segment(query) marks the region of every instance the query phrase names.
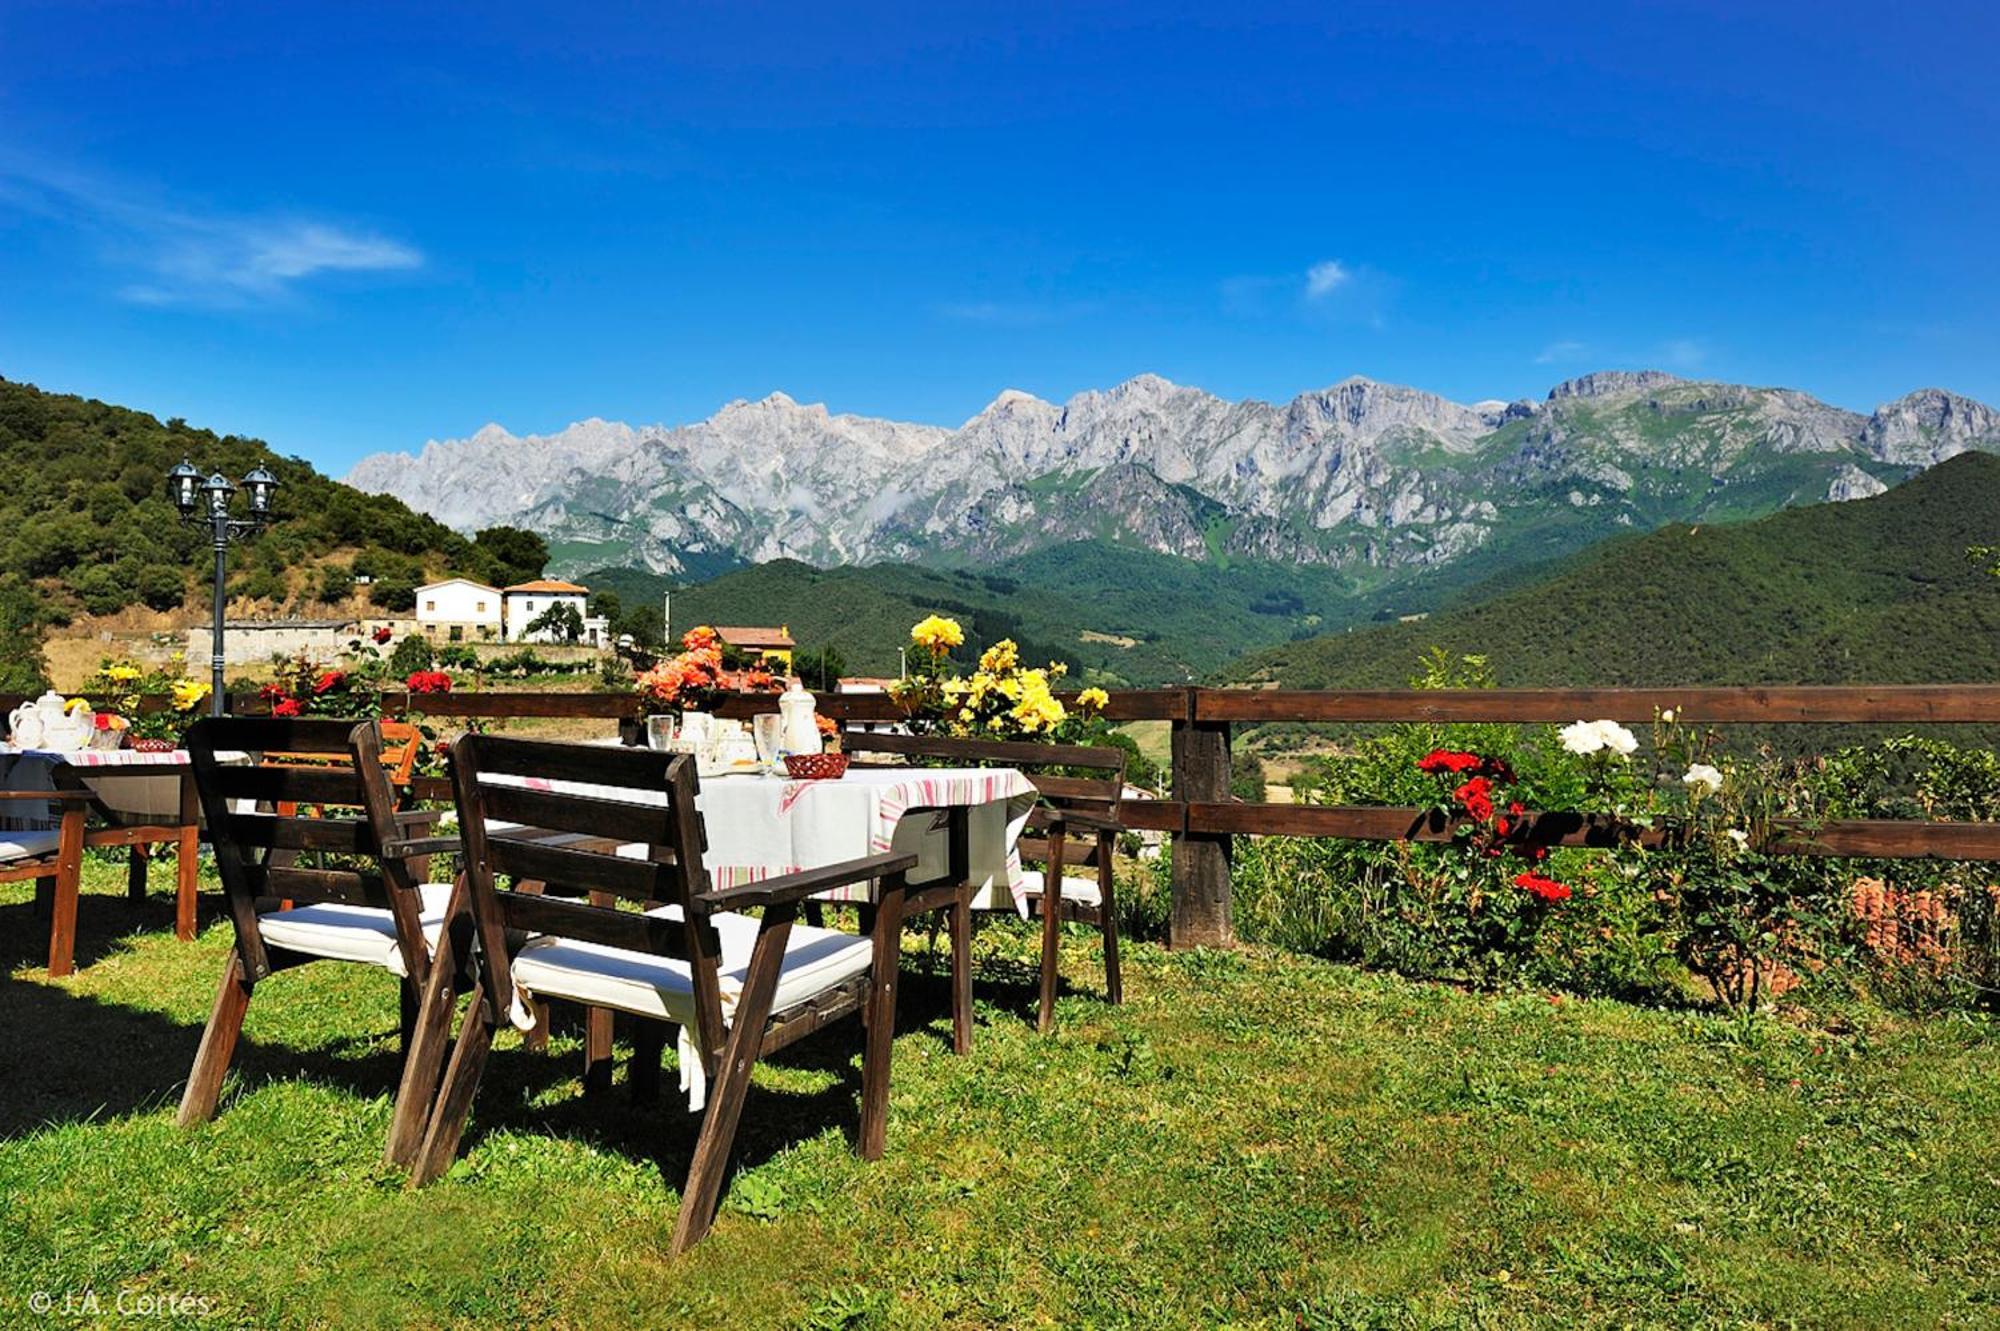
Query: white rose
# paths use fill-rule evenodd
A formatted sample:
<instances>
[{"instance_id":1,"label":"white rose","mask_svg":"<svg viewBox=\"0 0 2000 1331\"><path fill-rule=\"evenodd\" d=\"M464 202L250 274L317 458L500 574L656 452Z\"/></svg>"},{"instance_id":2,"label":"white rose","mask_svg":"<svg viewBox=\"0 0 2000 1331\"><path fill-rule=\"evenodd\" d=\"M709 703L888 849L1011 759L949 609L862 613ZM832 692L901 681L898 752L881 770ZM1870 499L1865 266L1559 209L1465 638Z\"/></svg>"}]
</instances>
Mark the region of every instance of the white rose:
<instances>
[{"instance_id":1,"label":"white rose","mask_svg":"<svg viewBox=\"0 0 2000 1331\"><path fill-rule=\"evenodd\" d=\"M1697 763L1690 766L1682 778L1683 784L1694 790L1707 794L1717 793L1722 788L1723 780L1722 773L1713 765Z\"/></svg>"},{"instance_id":2,"label":"white rose","mask_svg":"<svg viewBox=\"0 0 2000 1331\"><path fill-rule=\"evenodd\" d=\"M1603 747L1622 757L1628 756L1637 749L1637 739L1629 729L1613 721L1601 720L1596 723L1601 737Z\"/></svg>"},{"instance_id":3,"label":"white rose","mask_svg":"<svg viewBox=\"0 0 2000 1331\"><path fill-rule=\"evenodd\" d=\"M1588 755L1599 751L1603 746L1603 739L1596 724L1582 720L1560 729L1559 738L1565 750L1578 755Z\"/></svg>"},{"instance_id":4,"label":"white rose","mask_svg":"<svg viewBox=\"0 0 2000 1331\"><path fill-rule=\"evenodd\" d=\"M1675 719L1675 710L1670 708L1662 711L1660 719L1663 723L1672 724Z\"/></svg>"},{"instance_id":5,"label":"white rose","mask_svg":"<svg viewBox=\"0 0 2000 1331\"><path fill-rule=\"evenodd\" d=\"M1741 829L1727 829L1726 835L1736 844L1739 849L1747 847L1749 839L1747 832Z\"/></svg>"}]
</instances>

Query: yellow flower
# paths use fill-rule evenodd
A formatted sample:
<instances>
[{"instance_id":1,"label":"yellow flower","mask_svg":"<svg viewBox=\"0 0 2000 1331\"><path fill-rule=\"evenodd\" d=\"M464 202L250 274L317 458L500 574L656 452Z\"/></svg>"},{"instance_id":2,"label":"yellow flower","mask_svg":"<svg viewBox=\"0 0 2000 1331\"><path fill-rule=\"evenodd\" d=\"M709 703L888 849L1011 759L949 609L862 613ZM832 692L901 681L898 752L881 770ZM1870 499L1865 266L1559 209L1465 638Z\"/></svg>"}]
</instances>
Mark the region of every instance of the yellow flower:
<instances>
[{"instance_id":1,"label":"yellow flower","mask_svg":"<svg viewBox=\"0 0 2000 1331\"><path fill-rule=\"evenodd\" d=\"M979 663L981 670L994 673L1002 673L1013 670L1018 664L1018 645L1011 639L1003 639L989 647L982 655Z\"/></svg>"},{"instance_id":2,"label":"yellow flower","mask_svg":"<svg viewBox=\"0 0 2000 1331\"><path fill-rule=\"evenodd\" d=\"M964 640L962 627L954 620L932 615L916 624L911 631L912 641L937 656L942 656L951 649L961 646Z\"/></svg>"},{"instance_id":3,"label":"yellow flower","mask_svg":"<svg viewBox=\"0 0 2000 1331\"><path fill-rule=\"evenodd\" d=\"M1091 687L1083 690L1077 695L1077 702L1080 707L1087 709L1100 709L1108 704L1108 694L1101 688Z\"/></svg>"},{"instance_id":4,"label":"yellow flower","mask_svg":"<svg viewBox=\"0 0 2000 1331\"><path fill-rule=\"evenodd\" d=\"M66 704L64 710L67 715L74 715L91 712L94 710L89 700L85 698L78 697L69 699Z\"/></svg>"},{"instance_id":5,"label":"yellow flower","mask_svg":"<svg viewBox=\"0 0 2000 1331\"><path fill-rule=\"evenodd\" d=\"M138 666L128 663L117 663L107 667L102 671L106 678L118 682L128 682L138 679L142 673Z\"/></svg>"},{"instance_id":6,"label":"yellow flower","mask_svg":"<svg viewBox=\"0 0 2000 1331\"><path fill-rule=\"evenodd\" d=\"M175 682L172 689L173 707L179 711L191 711L207 698L212 690L209 683L184 678Z\"/></svg>"}]
</instances>

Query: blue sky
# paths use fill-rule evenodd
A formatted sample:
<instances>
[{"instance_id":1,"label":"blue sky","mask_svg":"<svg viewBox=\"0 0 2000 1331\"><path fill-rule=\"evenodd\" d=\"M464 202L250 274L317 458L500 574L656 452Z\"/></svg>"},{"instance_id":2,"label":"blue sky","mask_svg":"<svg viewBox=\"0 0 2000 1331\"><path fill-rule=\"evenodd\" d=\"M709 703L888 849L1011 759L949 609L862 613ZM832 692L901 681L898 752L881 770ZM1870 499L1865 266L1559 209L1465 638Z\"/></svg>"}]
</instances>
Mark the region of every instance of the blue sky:
<instances>
[{"instance_id":1,"label":"blue sky","mask_svg":"<svg viewBox=\"0 0 2000 1331\"><path fill-rule=\"evenodd\" d=\"M1531 395L1585 370L1630 365L1801 388L1856 409L1931 384L2000 402L2000 87L1990 74L2000 23L1987 5L1088 5L592 5L572 7L9 3L0 8L0 374L267 439L339 473L361 453L469 433L487 421L543 431L589 415L677 423L776 389L841 410L955 424L1009 386L1057 399L1149 370L1229 396L1280 399L1357 372L1469 399Z\"/></svg>"}]
</instances>

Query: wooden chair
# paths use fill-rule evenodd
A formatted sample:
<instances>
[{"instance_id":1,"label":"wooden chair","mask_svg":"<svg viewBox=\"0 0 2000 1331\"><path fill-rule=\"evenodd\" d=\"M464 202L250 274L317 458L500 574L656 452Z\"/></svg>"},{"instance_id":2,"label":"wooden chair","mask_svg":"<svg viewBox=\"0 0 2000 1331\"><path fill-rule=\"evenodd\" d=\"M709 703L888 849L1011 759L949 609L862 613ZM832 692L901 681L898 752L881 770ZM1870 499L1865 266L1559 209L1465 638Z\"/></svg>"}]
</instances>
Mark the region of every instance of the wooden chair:
<instances>
[{"instance_id":1,"label":"wooden chair","mask_svg":"<svg viewBox=\"0 0 2000 1331\"><path fill-rule=\"evenodd\" d=\"M453 949L446 927L456 911L450 886L423 884L411 865L430 854L456 849L456 840L415 836L438 814L397 810L381 751L380 729L373 721L228 717L203 719L190 730L187 740L198 792L235 936L181 1105L178 1121L184 1128L212 1117L254 987L276 971L322 959L378 966L400 980L404 1069L399 1108L385 1153L392 1162L407 1163L416 1146L429 1095L408 1085L413 1069L428 1067L433 1080L447 1032ZM332 852L373 862L374 869L298 868L300 852ZM417 1021L428 983L439 976L446 981L447 1001L437 1006L427 1027ZM221 754L288 754L283 762L224 762ZM275 813L275 809L311 806L320 816ZM326 817L329 809L358 810L358 816Z\"/></svg>"},{"instance_id":2,"label":"wooden chair","mask_svg":"<svg viewBox=\"0 0 2000 1331\"><path fill-rule=\"evenodd\" d=\"M884 1146L903 895L914 856L880 855L714 891L700 862L705 840L691 759L649 750L465 736L452 746L452 765L477 958L476 988L460 1028L410 1182L415 1187L442 1175L455 1156L495 1030L520 1009L517 989L639 1017L642 1031L633 1069L635 1091L651 1091L668 1022L685 1029L712 1085L671 1242L676 1254L700 1240L712 1222L755 1060L847 1014L861 1011L866 1029L859 1155L877 1159ZM800 903L818 891L868 880L882 882L872 938L794 925ZM550 892L606 893L641 910L496 887L501 876L547 884ZM535 778L586 784L592 793L554 793L525 784ZM761 906L761 920L735 912Z\"/></svg>"},{"instance_id":3,"label":"wooden chair","mask_svg":"<svg viewBox=\"0 0 2000 1331\"><path fill-rule=\"evenodd\" d=\"M1042 863L1043 870L1027 872L1031 913L1040 913L1044 923L1040 968L1038 1030L1046 1033L1052 1026L1058 976L1060 924L1064 919L1097 925L1102 936L1108 999L1122 1003L1114 871L1126 756L1118 749L1025 742L994 742L852 730L843 733L843 748L850 753L909 760L937 760L964 766L1006 765L1020 769L1041 795L1018 849L1023 860ZM967 890L963 906L954 902L950 914L956 1027L961 1000L970 1012L970 894ZM1059 883L1056 908L1050 910L1046 883ZM1094 869L1092 877L1069 875L1071 867Z\"/></svg>"}]
</instances>

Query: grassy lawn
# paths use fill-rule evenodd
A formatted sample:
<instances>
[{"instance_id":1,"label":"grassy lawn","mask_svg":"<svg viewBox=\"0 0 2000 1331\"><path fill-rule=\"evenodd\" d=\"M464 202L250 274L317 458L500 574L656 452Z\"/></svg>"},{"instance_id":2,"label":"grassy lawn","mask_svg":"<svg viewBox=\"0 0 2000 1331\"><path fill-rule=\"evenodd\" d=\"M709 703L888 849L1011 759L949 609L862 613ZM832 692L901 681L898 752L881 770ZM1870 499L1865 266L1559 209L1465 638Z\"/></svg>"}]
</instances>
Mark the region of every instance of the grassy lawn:
<instances>
[{"instance_id":1,"label":"grassy lawn","mask_svg":"<svg viewBox=\"0 0 2000 1331\"><path fill-rule=\"evenodd\" d=\"M679 1263L662 1257L696 1124L684 1111L581 1096L574 1034L531 1056L507 1036L491 1066L462 1161L437 1186L412 1195L378 1164L395 1064L393 988L382 975L328 963L278 977L252 1004L235 1080L215 1124L185 1135L171 1121L229 933L218 923L191 945L172 940L164 884L143 908L122 900L122 866L92 865L76 976L51 984L39 968L47 934L21 887L0 888L7 968L0 1008L0 1326L32 1324L35 1291L112 1305L120 1291L209 1299L205 1325L871 1326L2000 1326L2000 1043L1986 1021L1914 1022L1864 1010L1821 1025L1639 1010L1613 1002L1470 994L1275 953L1183 954L1133 946L1122 1010L1100 1004L1089 938L1072 938L1058 1035L1032 1034L1028 931L1003 922L980 931L982 1023L970 1058L949 1055L942 982L909 956L886 1159L866 1167L848 1152L860 1077L852 1026L794 1048L761 1074L716 1232Z\"/></svg>"}]
</instances>

